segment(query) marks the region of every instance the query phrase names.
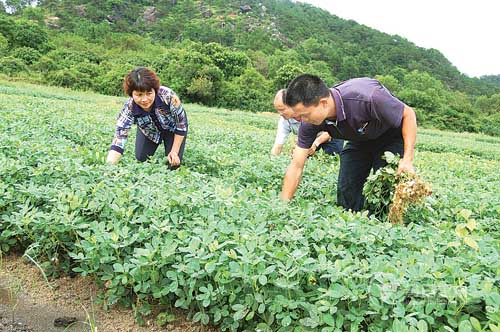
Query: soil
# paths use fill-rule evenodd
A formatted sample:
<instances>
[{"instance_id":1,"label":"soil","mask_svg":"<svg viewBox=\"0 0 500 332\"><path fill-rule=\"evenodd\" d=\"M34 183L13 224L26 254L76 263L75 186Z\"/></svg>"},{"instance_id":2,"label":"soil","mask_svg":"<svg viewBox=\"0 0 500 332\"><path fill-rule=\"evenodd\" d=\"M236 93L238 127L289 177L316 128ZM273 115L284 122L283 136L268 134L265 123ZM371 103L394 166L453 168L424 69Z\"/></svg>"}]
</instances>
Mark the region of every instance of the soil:
<instances>
[{"instance_id":1,"label":"soil","mask_svg":"<svg viewBox=\"0 0 500 332\"><path fill-rule=\"evenodd\" d=\"M175 321L161 327L155 324L155 317L150 317L142 327L135 322L133 310L116 307L106 311L94 303L100 290L92 279L79 276L73 277L66 276L46 282L38 268L19 256L12 255L5 257L0 257L0 332L84 332L91 331L89 322L95 321L95 331L116 332L215 332L216 329L193 323L187 320L183 312L175 309L168 311L175 315ZM69 327L64 327L73 322Z\"/></svg>"},{"instance_id":2,"label":"soil","mask_svg":"<svg viewBox=\"0 0 500 332\"><path fill-rule=\"evenodd\" d=\"M0 320L0 331L11 332L31 332L34 330L25 324L20 322L14 322L10 319L9 318L1 317Z\"/></svg>"}]
</instances>

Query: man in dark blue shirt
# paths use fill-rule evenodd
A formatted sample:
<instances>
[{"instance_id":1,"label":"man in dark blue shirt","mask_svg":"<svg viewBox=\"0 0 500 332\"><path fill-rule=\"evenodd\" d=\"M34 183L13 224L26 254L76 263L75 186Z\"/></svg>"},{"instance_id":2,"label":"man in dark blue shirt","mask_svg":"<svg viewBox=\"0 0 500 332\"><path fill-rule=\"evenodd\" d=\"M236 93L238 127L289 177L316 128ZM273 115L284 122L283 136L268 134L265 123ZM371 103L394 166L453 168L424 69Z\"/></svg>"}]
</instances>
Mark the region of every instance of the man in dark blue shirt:
<instances>
[{"instance_id":1,"label":"man in dark blue shirt","mask_svg":"<svg viewBox=\"0 0 500 332\"><path fill-rule=\"evenodd\" d=\"M340 155L340 166L337 193L337 204L357 212L363 208L364 201L362 190L371 169L376 170L387 163L380 158L386 150L402 156L397 172L414 172L413 161L417 127L415 112L408 106L395 97L377 80L369 78L356 78L341 83L329 89L319 77L313 75L305 74L297 77L288 85L285 102L293 111L292 117L299 118L303 122L299 130L297 147L284 178L281 198L288 201L292 198L299 184L310 146L319 131L327 131L331 137L349 140Z\"/></svg>"}]
</instances>

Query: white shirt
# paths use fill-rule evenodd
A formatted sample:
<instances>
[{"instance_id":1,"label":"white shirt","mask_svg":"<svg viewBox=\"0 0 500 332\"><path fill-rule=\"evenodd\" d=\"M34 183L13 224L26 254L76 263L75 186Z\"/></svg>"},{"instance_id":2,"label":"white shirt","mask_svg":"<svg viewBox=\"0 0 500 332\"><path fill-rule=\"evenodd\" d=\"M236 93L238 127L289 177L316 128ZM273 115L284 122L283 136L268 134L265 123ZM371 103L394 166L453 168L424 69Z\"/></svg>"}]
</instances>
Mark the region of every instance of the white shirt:
<instances>
[{"instance_id":1,"label":"white shirt","mask_svg":"<svg viewBox=\"0 0 500 332\"><path fill-rule=\"evenodd\" d=\"M300 122L292 118L288 119L287 121L284 117L280 116L278 123L278 127L274 145L284 145L290 133L291 132L292 132L297 135L300 126Z\"/></svg>"}]
</instances>

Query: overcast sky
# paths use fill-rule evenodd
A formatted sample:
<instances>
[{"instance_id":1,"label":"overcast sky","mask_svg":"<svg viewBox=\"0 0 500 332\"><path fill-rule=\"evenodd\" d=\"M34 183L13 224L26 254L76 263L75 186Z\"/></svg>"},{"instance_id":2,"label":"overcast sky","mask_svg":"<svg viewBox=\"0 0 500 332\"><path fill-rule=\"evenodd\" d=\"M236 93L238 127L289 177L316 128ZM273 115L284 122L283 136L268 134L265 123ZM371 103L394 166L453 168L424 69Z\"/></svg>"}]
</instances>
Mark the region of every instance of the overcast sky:
<instances>
[{"instance_id":1,"label":"overcast sky","mask_svg":"<svg viewBox=\"0 0 500 332\"><path fill-rule=\"evenodd\" d=\"M417 1L397 0L299 0L322 8L344 19L351 19L357 22L386 33L399 35L421 47L437 49L454 65L462 72L472 77L491 74L495 75L500 74L500 0L421 0Z\"/></svg>"}]
</instances>

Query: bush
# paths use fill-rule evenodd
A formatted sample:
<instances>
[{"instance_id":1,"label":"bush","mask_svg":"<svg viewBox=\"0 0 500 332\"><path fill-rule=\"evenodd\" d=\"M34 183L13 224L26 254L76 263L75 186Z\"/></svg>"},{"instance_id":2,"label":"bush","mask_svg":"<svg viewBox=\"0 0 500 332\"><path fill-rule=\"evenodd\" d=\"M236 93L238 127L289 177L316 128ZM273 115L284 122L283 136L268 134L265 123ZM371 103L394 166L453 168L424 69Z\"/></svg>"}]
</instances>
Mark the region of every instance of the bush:
<instances>
[{"instance_id":1,"label":"bush","mask_svg":"<svg viewBox=\"0 0 500 332\"><path fill-rule=\"evenodd\" d=\"M197 51L181 49L170 52L169 62L157 62L160 69L159 74L162 84L169 86L180 95L185 95L193 97L193 101L201 101L199 91L195 94L193 93L195 88L192 84L197 79L203 78L212 84L211 93L214 97L207 99L208 95L202 98L208 103L211 104L215 103L215 93L219 90L219 87L224 76L222 70L217 67L208 56ZM199 86L202 80L194 84ZM187 91L191 86L191 92Z\"/></svg>"},{"instance_id":2,"label":"bush","mask_svg":"<svg viewBox=\"0 0 500 332\"><path fill-rule=\"evenodd\" d=\"M15 58L22 60L26 65L30 65L38 61L42 55L39 51L30 47L18 47L20 48L13 49L9 54Z\"/></svg>"},{"instance_id":3,"label":"bush","mask_svg":"<svg viewBox=\"0 0 500 332\"><path fill-rule=\"evenodd\" d=\"M8 40L1 32L0 35L0 55L4 55L8 48Z\"/></svg>"},{"instance_id":4,"label":"bush","mask_svg":"<svg viewBox=\"0 0 500 332\"><path fill-rule=\"evenodd\" d=\"M272 111L272 98L270 82L267 80L253 68L248 68L242 75L229 82L224 82L221 91L221 95L219 99L218 105L223 107L237 109L248 110L254 112Z\"/></svg>"},{"instance_id":5,"label":"bush","mask_svg":"<svg viewBox=\"0 0 500 332\"><path fill-rule=\"evenodd\" d=\"M54 71L58 69L58 66L56 62L51 58L45 55L44 55L39 58L37 62L33 64L33 68L34 70L42 73L46 73L50 71Z\"/></svg>"},{"instance_id":6,"label":"bush","mask_svg":"<svg viewBox=\"0 0 500 332\"><path fill-rule=\"evenodd\" d=\"M9 75L13 75L24 71L27 71L28 69L24 62L11 56L7 56L0 59L0 71L5 74Z\"/></svg>"},{"instance_id":7,"label":"bush","mask_svg":"<svg viewBox=\"0 0 500 332\"><path fill-rule=\"evenodd\" d=\"M481 132L482 132L489 135L500 136L500 125L499 127L500 119L500 111L499 113L493 114L481 120Z\"/></svg>"},{"instance_id":8,"label":"bush","mask_svg":"<svg viewBox=\"0 0 500 332\"><path fill-rule=\"evenodd\" d=\"M83 63L89 63L100 64L103 58L99 55L91 51L78 51L65 48L60 48L55 50L48 53L47 52L47 56L54 60L57 65L58 69L68 68Z\"/></svg>"},{"instance_id":9,"label":"bush","mask_svg":"<svg viewBox=\"0 0 500 332\"><path fill-rule=\"evenodd\" d=\"M78 83L80 79L80 75L76 70L72 69L66 69L62 70L58 70L54 72L50 72L47 76L47 82L52 85L63 87L72 87Z\"/></svg>"},{"instance_id":10,"label":"bush","mask_svg":"<svg viewBox=\"0 0 500 332\"><path fill-rule=\"evenodd\" d=\"M401 88L399 81L393 76L391 75L377 75L375 78L378 80L388 89L394 94L396 95L399 91Z\"/></svg>"},{"instance_id":11,"label":"bush","mask_svg":"<svg viewBox=\"0 0 500 332\"><path fill-rule=\"evenodd\" d=\"M217 43L210 43L203 46L200 51L208 56L217 67L223 71L225 77L228 78L241 75L248 65L250 61L246 54L240 51L234 51L221 45Z\"/></svg>"},{"instance_id":12,"label":"bush","mask_svg":"<svg viewBox=\"0 0 500 332\"><path fill-rule=\"evenodd\" d=\"M213 83L208 78L204 77L200 77L198 78L194 78L191 83L187 88L187 92L189 97L194 101L198 101L204 103L208 103L213 100Z\"/></svg>"},{"instance_id":13,"label":"bush","mask_svg":"<svg viewBox=\"0 0 500 332\"><path fill-rule=\"evenodd\" d=\"M119 96L123 95L123 82L125 75L135 67L131 64L124 64L117 66L113 67L107 72L99 77L98 78L95 87L96 91L103 94Z\"/></svg>"},{"instance_id":14,"label":"bush","mask_svg":"<svg viewBox=\"0 0 500 332\"><path fill-rule=\"evenodd\" d=\"M45 28L31 21L23 20L18 20L13 28L12 43L13 47L23 47L23 46L32 48L42 52L48 51L49 47L48 40L48 36L47 32Z\"/></svg>"},{"instance_id":15,"label":"bush","mask_svg":"<svg viewBox=\"0 0 500 332\"><path fill-rule=\"evenodd\" d=\"M284 88L286 88L291 80L292 80L297 76L304 73L306 71L297 65L293 64L286 64L276 71L276 75L274 78L274 87L276 90Z\"/></svg>"},{"instance_id":16,"label":"bush","mask_svg":"<svg viewBox=\"0 0 500 332\"><path fill-rule=\"evenodd\" d=\"M315 75L321 78L325 83L328 87L333 86L338 80L332 74L332 70L331 66L327 63L323 61L316 61L314 60L309 62L305 68L305 72Z\"/></svg>"}]
</instances>

